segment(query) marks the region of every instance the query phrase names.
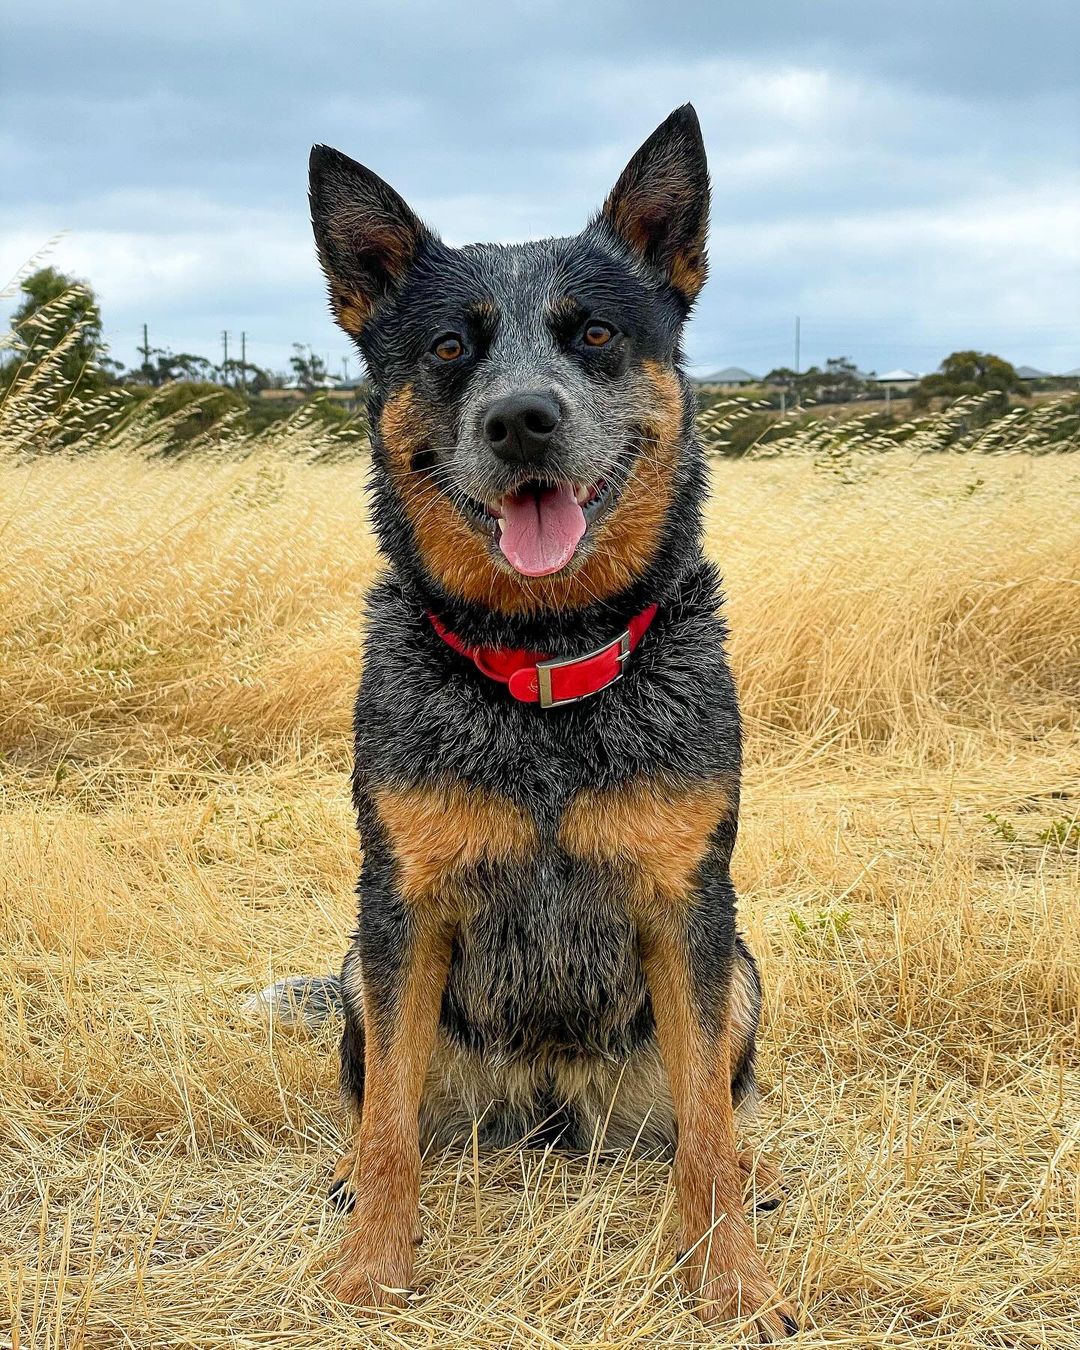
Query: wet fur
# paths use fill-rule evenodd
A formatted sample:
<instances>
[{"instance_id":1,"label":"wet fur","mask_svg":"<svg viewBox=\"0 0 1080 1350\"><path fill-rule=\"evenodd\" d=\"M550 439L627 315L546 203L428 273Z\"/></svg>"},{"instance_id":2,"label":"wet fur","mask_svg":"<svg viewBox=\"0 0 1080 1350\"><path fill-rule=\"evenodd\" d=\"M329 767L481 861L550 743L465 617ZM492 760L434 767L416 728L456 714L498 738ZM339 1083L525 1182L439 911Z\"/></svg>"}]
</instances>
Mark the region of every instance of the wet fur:
<instances>
[{"instance_id":1,"label":"wet fur","mask_svg":"<svg viewBox=\"0 0 1080 1350\"><path fill-rule=\"evenodd\" d=\"M416 1108L422 1142L468 1134L477 1119L484 1142L553 1141L563 1146L675 1150L688 1247L720 1195L738 1195L738 1164L725 1120L751 1093L761 989L753 959L738 933L730 866L738 819L742 732L726 655L718 575L699 545L704 463L693 432L695 397L681 369L680 330L705 274L706 170L695 116L682 108L639 151L595 220L577 237L508 247L443 245L383 181L337 152L317 148L312 157L312 215L335 315L356 339L372 377L374 521L389 568L368 599L363 676L356 703L353 796L364 851L358 926L342 972L342 1091L362 1121L358 1150L344 1160L335 1185L356 1184L358 1215L343 1249L339 1289L346 1298L394 1301L386 1287L409 1279L419 1168L418 1138L399 1119ZM465 496L510 490L507 467L493 460L477 430L486 404L520 387L552 389L562 408L566 434L551 448L551 477L611 481L615 493L569 566L551 578L519 576L460 511ZM650 602L658 614L620 681L587 701L548 712L517 702L436 636L429 612L468 642L576 655L612 638ZM732 1220L723 1270L694 1255L704 1307L730 1312L726 1280L767 1301L771 1287L744 1229ZM590 354L575 337L583 316L599 311L619 329L617 351ZM444 370L429 349L442 328L462 333L469 357ZM762 1315L761 1334L783 1333L785 1314Z\"/></svg>"}]
</instances>

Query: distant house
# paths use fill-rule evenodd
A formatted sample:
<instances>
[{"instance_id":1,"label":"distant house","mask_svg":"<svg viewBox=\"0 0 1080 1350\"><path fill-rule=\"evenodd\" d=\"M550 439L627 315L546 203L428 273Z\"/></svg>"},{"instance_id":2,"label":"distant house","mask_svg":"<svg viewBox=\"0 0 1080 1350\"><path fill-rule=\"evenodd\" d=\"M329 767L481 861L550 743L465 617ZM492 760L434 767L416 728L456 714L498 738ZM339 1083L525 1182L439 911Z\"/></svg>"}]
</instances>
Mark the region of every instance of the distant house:
<instances>
[{"instance_id":1,"label":"distant house","mask_svg":"<svg viewBox=\"0 0 1080 1350\"><path fill-rule=\"evenodd\" d=\"M1015 368L1017 377L1022 380L1037 380L1051 377L1049 373L1027 365L1023 365Z\"/></svg>"},{"instance_id":2,"label":"distant house","mask_svg":"<svg viewBox=\"0 0 1080 1350\"><path fill-rule=\"evenodd\" d=\"M742 368L731 366L704 377L700 380L701 384L717 386L721 388L734 388L760 383L759 378Z\"/></svg>"},{"instance_id":3,"label":"distant house","mask_svg":"<svg viewBox=\"0 0 1080 1350\"><path fill-rule=\"evenodd\" d=\"M367 384L362 381L348 382L325 380L310 390L298 381L291 381L279 388L268 388L260 391L259 398L271 401L303 401L317 393L334 402L352 406L359 405L367 395Z\"/></svg>"},{"instance_id":4,"label":"distant house","mask_svg":"<svg viewBox=\"0 0 1080 1350\"><path fill-rule=\"evenodd\" d=\"M350 405L357 405L365 399L368 391L366 382L361 381L343 382L336 387L327 391L327 396L330 400Z\"/></svg>"},{"instance_id":5,"label":"distant house","mask_svg":"<svg viewBox=\"0 0 1080 1350\"><path fill-rule=\"evenodd\" d=\"M921 377L919 374L903 368L897 369L869 377L871 383L883 386L887 385L894 389L903 390L908 390L920 381Z\"/></svg>"}]
</instances>

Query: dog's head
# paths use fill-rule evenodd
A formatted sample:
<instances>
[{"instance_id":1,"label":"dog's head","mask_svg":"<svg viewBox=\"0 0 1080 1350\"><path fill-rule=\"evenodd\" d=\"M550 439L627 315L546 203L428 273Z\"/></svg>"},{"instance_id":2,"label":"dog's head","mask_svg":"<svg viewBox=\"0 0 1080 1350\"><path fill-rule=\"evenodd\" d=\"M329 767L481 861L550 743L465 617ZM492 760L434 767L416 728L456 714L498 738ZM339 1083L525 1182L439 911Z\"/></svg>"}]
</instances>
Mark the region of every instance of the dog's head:
<instances>
[{"instance_id":1,"label":"dog's head","mask_svg":"<svg viewBox=\"0 0 1080 1350\"><path fill-rule=\"evenodd\" d=\"M691 433L692 398L679 371L680 331L704 280L709 178L696 112L688 105L672 114L633 156L597 217L578 236L510 246L445 246L382 178L335 150L316 146L311 155L310 198L315 235L336 320L358 345L371 376L377 525L385 551L434 597L517 615L584 606L635 590L696 543L700 464Z\"/></svg>"}]
</instances>

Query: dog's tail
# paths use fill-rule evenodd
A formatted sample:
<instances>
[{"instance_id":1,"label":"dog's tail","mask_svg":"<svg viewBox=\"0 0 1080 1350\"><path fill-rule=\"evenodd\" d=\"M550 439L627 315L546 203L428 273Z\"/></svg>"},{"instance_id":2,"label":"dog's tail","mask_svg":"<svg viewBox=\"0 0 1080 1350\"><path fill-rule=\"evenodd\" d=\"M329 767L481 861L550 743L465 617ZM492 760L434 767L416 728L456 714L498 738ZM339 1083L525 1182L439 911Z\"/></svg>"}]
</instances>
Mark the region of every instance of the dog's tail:
<instances>
[{"instance_id":1,"label":"dog's tail","mask_svg":"<svg viewBox=\"0 0 1080 1350\"><path fill-rule=\"evenodd\" d=\"M315 1029L331 1018L343 1017L340 983L338 976L295 976L272 984L250 997L244 1005L244 1013L251 1017L260 1018L279 1027Z\"/></svg>"}]
</instances>

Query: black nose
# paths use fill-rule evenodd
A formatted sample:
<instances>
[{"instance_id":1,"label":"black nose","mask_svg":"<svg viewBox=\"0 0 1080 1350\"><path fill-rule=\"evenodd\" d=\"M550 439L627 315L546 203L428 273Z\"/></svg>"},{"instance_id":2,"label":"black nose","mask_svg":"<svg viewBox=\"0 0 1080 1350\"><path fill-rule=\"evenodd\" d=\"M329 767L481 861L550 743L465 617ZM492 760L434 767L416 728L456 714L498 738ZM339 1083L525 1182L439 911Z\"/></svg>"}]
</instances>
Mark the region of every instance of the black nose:
<instances>
[{"instance_id":1,"label":"black nose","mask_svg":"<svg viewBox=\"0 0 1080 1350\"><path fill-rule=\"evenodd\" d=\"M549 396L533 392L517 392L495 400L488 409L483 420L483 432L494 453L504 460L518 462L536 462L544 457L549 443L560 422L560 408Z\"/></svg>"}]
</instances>

